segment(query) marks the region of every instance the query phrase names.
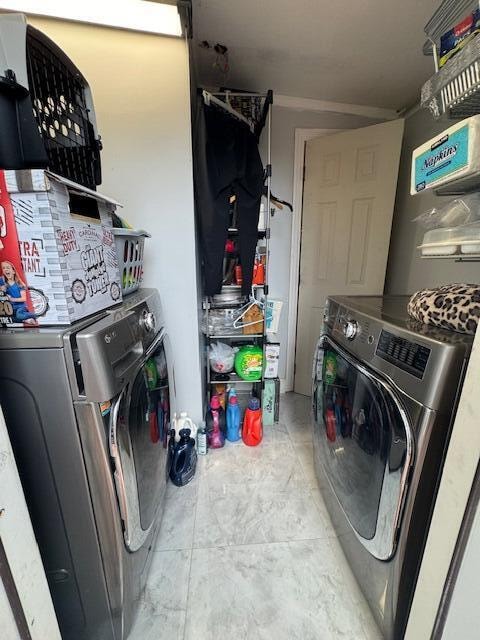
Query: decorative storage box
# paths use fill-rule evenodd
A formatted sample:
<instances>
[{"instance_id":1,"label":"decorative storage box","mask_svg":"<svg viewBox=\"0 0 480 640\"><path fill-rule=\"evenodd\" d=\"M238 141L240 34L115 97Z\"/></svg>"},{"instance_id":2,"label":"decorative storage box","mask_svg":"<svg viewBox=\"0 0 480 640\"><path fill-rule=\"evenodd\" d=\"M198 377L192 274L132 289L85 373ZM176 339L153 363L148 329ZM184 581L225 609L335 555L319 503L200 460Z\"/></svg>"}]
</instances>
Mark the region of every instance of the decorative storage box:
<instances>
[{"instance_id":1,"label":"decorative storage box","mask_svg":"<svg viewBox=\"0 0 480 640\"><path fill-rule=\"evenodd\" d=\"M94 191L44 170L0 171L0 323L13 326L50 325L68 324L120 302L122 298L116 251L110 216L118 203Z\"/></svg>"}]
</instances>

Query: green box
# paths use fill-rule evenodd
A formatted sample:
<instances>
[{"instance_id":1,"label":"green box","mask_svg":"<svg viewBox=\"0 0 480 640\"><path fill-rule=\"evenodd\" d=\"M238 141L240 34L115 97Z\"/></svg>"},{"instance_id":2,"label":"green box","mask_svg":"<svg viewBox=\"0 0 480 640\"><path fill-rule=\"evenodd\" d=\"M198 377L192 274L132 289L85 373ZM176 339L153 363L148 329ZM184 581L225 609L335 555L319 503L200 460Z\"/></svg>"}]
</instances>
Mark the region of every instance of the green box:
<instances>
[{"instance_id":1,"label":"green box","mask_svg":"<svg viewBox=\"0 0 480 640\"><path fill-rule=\"evenodd\" d=\"M279 396L280 382L278 378L273 379L264 379L264 388L262 398L262 407L263 425L267 426L271 426L276 422L278 422Z\"/></svg>"}]
</instances>

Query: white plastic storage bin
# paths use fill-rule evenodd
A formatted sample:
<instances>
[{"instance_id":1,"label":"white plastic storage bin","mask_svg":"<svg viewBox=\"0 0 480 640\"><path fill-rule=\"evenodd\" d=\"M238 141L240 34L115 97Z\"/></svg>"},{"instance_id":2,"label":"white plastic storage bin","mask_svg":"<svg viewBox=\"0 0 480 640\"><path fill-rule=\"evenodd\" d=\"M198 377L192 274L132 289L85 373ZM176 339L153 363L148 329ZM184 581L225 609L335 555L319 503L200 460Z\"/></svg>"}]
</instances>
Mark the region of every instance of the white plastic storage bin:
<instances>
[{"instance_id":1,"label":"white plastic storage bin","mask_svg":"<svg viewBox=\"0 0 480 640\"><path fill-rule=\"evenodd\" d=\"M442 228L431 230L425 233L422 244L420 247L423 256L445 256L457 254L459 251L464 254L480 254L480 222L471 224L447 228Z\"/></svg>"},{"instance_id":2,"label":"white plastic storage bin","mask_svg":"<svg viewBox=\"0 0 480 640\"><path fill-rule=\"evenodd\" d=\"M122 294L126 295L135 291L138 289L143 277L143 263L145 238L152 237L146 231L121 228L114 228L113 230L119 266L120 275L122 286Z\"/></svg>"},{"instance_id":3,"label":"white plastic storage bin","mask_svg":"<svg viewBox=\"0 0 480 640\"><path fill-rule=\"evenodd\" d=\"M469 225L464 225L462 228L460 249L462 254L473 254L480 255L480 222L476 222Z\"/></svg>"},{"instance_id":4,"label":"white plastic storage bin","mask_svg":"<svg viewBox=\"0 0 480 640\"><path fill-rule=\"evenodd\" d=\"M448 228L446 229L437 229L427 232L424 236L422 244L419 246L423 256L445 256L457 254L459 247L458 237L455 236L456 228Z\"/></svg>"}]
</instances>

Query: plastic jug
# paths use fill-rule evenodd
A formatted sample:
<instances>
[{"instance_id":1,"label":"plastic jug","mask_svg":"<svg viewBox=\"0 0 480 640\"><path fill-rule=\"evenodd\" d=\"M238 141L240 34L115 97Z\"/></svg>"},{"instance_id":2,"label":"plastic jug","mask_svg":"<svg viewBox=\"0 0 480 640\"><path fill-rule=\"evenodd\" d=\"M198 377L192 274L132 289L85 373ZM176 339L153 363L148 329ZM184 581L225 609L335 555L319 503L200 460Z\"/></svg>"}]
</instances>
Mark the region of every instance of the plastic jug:
<instances>
[{"instance_id":1,"label":"plastic jug","mask_svg":"<svg viewBox=\"0 0 480 640\"><path fill-rule=\"evenodd\" d=\"M208 446L210 448L220 448L224 446L225 440L225 413L220 403L218 396L214 395L210 401L210 408L207 413L206 422L207 422Z\"/></svg>"},{"instance_id":2,"label":"plastic jug","mask_svg":"<svg viewBox=\"0 0 480 640\"><path fill-rule=\"evenodd\" d=\"M260 406L260 401L258 398L252 397L249 401L247 409L245 411L242 429L242 438L244 443L249 446L256 446L261 442L263 435L262 418L262 414Z\"/></svg>"},{"instance_id":3,"label":"plastic jug","mask_svg":"<svg viewBox=\"0 0 480 640\"><path fill-rule=\"evenodd\" d=\"M195 438L196 436L197 428L195 424L186 412L182 412L178 415L174 414L173 424L172 425L176 430L179 435L182 429L190 429L191 437Z\"/></svg>"},{"instance_id":4,"label":"plastic jug","mask_svg":"<svg viewBox=\"0 0 480 640\"><path fill-rule=\"evenodd\" d=\"M229 441L234 442L238 441L241 436L240 429L241 421L240 408L238 404L238 399L235 390L231 389L229 393L227 410L226 413L226 437Z\"/></svg>"},{"instance_id":5,"label":"plastic jug","mask_svg":"<svg viewBox=\"0 0 480 640\"><path fill-rule=\"evenodd\" d=\"M197 456L194 439L190 437L190 429L182 429L180 432L180 440L175 445L170 470L170 478L175 486L184 486L193 479L196 470Z\"/></svg>"}]
</instances>

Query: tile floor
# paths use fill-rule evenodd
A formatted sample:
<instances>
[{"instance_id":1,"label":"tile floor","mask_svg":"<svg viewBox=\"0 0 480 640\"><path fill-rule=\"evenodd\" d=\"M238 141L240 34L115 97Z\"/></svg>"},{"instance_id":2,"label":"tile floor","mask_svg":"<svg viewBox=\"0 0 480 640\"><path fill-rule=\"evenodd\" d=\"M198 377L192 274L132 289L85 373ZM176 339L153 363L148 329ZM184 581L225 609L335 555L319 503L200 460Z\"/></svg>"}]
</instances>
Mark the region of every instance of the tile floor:
<instances>
[{"instance_id":1,"label":"tile floor","mask_svg":"<svg viewBox=\"0 0 480 640\"><path fill-rule=\"evenodd\" d=\"M262 444L256 448L249 448L240 443L227 443L225 447L200 458L195 479L187 487L179 488L169 485L163 519L146 588L130 640L380 640L380 634L351 572L333 530L318 487L313 467L309 398L287 393L281 400L281 422L273 427L266 428Z\"/></svg>"}]
</instances>

